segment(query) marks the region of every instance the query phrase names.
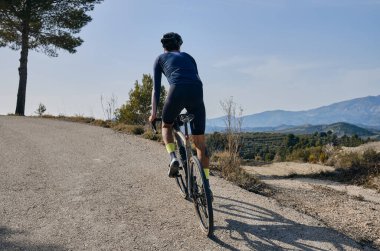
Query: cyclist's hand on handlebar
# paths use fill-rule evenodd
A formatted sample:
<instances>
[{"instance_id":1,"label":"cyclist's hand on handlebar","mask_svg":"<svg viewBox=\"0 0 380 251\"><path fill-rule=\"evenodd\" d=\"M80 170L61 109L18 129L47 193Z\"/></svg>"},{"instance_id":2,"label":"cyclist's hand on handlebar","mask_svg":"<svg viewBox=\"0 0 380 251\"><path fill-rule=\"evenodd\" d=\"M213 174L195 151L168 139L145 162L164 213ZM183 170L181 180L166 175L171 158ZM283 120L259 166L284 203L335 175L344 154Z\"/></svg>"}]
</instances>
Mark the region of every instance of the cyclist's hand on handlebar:
<instances>
[{"instance_id":1,"label":"cyclist's hand on handlebar","mask_svg":"<svg viewBox=\"0 0 380 251\"><path fill-rule=\"evenodd\" d=\"M153 123L154 121L155 123L156 117L156 116L157 115L153 114L149 116L149 122Z\"/></svg>"}]
</instances>

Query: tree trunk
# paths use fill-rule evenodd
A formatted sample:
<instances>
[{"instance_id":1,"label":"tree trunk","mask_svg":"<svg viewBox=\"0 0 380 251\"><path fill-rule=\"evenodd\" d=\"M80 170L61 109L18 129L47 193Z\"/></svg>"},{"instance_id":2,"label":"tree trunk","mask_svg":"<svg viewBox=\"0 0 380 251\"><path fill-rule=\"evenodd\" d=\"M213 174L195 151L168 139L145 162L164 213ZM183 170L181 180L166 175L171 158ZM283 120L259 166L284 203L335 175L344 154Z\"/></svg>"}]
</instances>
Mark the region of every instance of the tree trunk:
<instances>
[{"instance_id":1,"label":"tree trunk","mask_svg":"<svg viewBox=\"0 0 380 251\"><path fill-rule=\"evenodd\" d=\"M19 85L18 89L16 109L15 113L16 115L25 116L25 100L26 96L27 74L27 65L28 59L29 41L29 37L30 25L29 27L31 9L30 0L27 0L26 3L24 19L22 25L22 43L20 60L19 75Z\"/></svg>"}]
</instances>

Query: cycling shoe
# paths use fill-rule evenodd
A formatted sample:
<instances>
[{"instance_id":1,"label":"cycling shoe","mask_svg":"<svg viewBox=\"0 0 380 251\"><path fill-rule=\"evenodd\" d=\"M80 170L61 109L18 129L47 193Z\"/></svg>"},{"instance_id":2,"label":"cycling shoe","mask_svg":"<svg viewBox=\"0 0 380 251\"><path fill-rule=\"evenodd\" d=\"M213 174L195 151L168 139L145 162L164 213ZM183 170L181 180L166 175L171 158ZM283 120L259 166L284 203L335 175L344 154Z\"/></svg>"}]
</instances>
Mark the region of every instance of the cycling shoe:
<instances>
[{"instance_id":1,"label":"cycling shoe","mask_svg":"<svg viewBox=\"0 0 380 251\"><path fill-rule=\"evenodd\" d=\"M172 158L171 163L170 161L168 175L170 178L174 178L178 176L179 170L180 167L179 162L177 158Z\"/></svg>"}]
</instances>

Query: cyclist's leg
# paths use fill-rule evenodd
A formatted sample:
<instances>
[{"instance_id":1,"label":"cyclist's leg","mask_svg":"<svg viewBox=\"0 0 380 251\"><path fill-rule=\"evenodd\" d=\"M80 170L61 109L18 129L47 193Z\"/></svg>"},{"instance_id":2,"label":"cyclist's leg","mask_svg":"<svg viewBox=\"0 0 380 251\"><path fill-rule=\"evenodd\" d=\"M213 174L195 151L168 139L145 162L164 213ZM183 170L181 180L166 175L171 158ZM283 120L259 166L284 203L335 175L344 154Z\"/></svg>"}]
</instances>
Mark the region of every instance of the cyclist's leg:
<instances>
[{"instance_id":1,"label":"cyclist's leg","mask_svg":"<svg viewBox=\"0 0 380 251\"><path fill-rule=\"evenodd\" d=\"M176 157L175 152L175 147L173 135L173 124L175 119L183 108L180 96L181 90L177 87L171 84L169 91L168 96L164 105L162 113L162 134L163 138L167 151L169 154L171 159L169 173L169 177L174 177L178 173L179 167L179 163Z\"/></svg>"},{"instance_id":2,"label":"cyclist's leg","mask_svg":"<svg viewBox=\"0 0 380 251\"><path fill-rule=\"evenodd\" d=\"M205 135L203 134L201 135L192 135L192 139L196 148L197 154L197 156L200 161L202 166L205 173L206 179L210 178L209 177L209 158L207 149L205 141Z\"/></svg>"},{"instance_id":3,"label":"cyclist's leg","mask_svg":"<svg viewBox=\"0 0 380 251\"><path fill-rule=\"evenodd\" d=\"M197 152L197 156L199 159L204 170L205 176L208 181L209 175L209 158L207 149L205 141L205 129L206 115L205 108L202 96L204 96L201 94L198 95L202 98L196 105L187 108L188 112L194 114L194 120L190 124L192 135L192 139L196 148Z\"/></svg>"},{"instance_id":4,"label":"cyclist's leg","mask_svg":"<svg viewBox=\"0 0 380 251\"><path fill-rule=\"evenodd\" d=\"M165 144L165 146L169 144L174 143L173 130L173 123L169 124L168 124L164 122L162 124L162 134L163 140Z\"/></svg>"},{"instance_id":5,"label":"cyclist's leg","mask_svg":"<svg viewBox=\"0 0 380 251\"><path fill-rule=\"evenodd\" d=\"M209 179L209 157L210 157L206 146L205 139L205 135L203 134L201 135L192 135L192 139L196 147L197 152L197 156L199 159L201 163L205 175L206 181L205 179L206 184L208 187L210 192L211 200L212 201L214 200L213 193L210 186Z\"/></svg>"},{"instance_id":6,"label":"cyclist's leg","mask_svg":"<svg viewBox=\"0 0 380 251\"><path fill-rule=\"evenodd\" d=\"M199 109L195 110L194 109L195 117L191 124L192 135L192 139L196 148L197 154L197 156L201 163L205 176L206 180L206 184L209 188L211 199L213 202L213 194L210 187L209 180L209 157L210 157L207 149L204 132L205 132L205 111L203 102L202 101L202 105L199 106ZM197 118L198 115L198 120Z\"/></svg>"}]
</instances>

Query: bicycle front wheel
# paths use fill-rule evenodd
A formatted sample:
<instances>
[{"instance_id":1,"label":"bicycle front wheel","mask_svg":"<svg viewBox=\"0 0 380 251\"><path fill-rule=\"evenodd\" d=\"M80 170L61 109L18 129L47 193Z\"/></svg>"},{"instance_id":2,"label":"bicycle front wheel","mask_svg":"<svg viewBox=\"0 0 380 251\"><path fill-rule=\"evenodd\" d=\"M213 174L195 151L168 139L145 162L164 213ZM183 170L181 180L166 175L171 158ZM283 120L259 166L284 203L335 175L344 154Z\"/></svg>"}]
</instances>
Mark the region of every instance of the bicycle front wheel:
<instances>
[{"instance_id":1,"label":"bicycle front wheel","mask_svg":"<svg viewBox=\"0 0 380 251\"><path fill-rule=\"evenodd\" d=\"M187 178L187 154L185 145L185 141L180 134L181 133L176 133L174 134L177 147L176 145L176 155L180 162L180 164L179 175L175 178L178 186L180 190L180 193L183 198L187 198L188 197Z\"/></svg>"},{"instance_id":2,"label":"bicycle front wheel","mask_svg":"<svg viewBox=\"0 0 380 251\"><path fill-rule=\"evenodd\" d=\"M214 222L213 221L213 209L212 204L211 193L208 182L206 179L204 172L199 160L195 155L190 158L190 163L192 196L196 212L199 218L201 227L203 231L209 238L213 233Z\"/></svg>"}]
</instances>

